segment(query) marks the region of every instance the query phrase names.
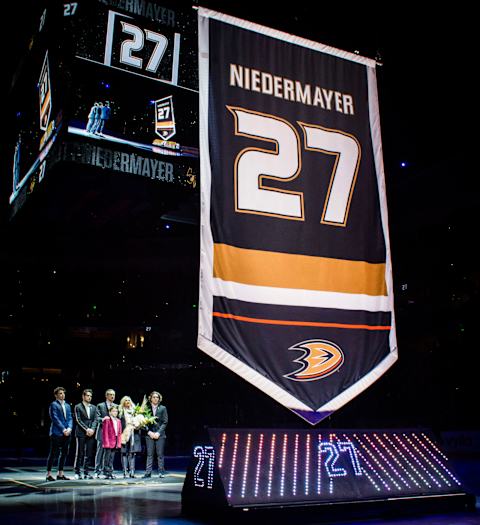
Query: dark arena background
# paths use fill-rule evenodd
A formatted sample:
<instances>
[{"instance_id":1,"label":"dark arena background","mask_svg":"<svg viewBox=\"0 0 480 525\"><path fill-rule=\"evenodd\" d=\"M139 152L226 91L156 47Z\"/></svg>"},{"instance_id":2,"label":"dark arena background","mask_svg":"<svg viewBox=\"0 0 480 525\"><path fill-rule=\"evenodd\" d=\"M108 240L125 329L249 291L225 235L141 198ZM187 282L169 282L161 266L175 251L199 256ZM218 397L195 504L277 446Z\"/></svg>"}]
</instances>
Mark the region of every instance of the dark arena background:
<instances>
[{"instance_id":1,"label":"dark arena background","mask_svg":"<svg viewBox=\"0 0 480 525\"><path fill-rule=\"evenodd\" d=\"M79 20L74 17L75 3L60 3L64 19L48 19L48 42L32 38L41 23L44 2L29 1L3 7L8 31L2 77L3 121L0 188L0 523L195 523L180 517L180 491L184 480L201 480L186 470L193 452L207 466L214 446L220 451L223 429L229 429L229 447L235 440L235 429L251 429L258 445L260 429L281 429L291 445L310 428L297 416L197 349L200 229L197 39L196 12L190 3L162 2L165 31L174 40L181 33L183 48L167 52L160 68L139 78L114 52L105 51L104 36L114 42L121 24L129 20L123 11L102 25L108 12L129 2L91 1ZM205 2L201 6L376 59L379 97L389 214L399 360L385 375L314 429L326 435L317 442L332 454L350 454L351 464L336 473L357 474L348 444L356 439L366 443L375 429L406 429L423 440L435 440L449 459L448 481L460 479L468 495L480 495L480 430L476 329L480 307L480 274L476 251L480 184L474 159L475 97L470 79L475 62L471 61L472 15L460 8L421 16L413 6L402 5L401 12L386 12L386 6L338 7L310 4ZM150 391L159 390L169 414L166 448L167 481L124 481L117 486L87 481L68 484L45 487L45 467L49 444L49 406L56 386L64 386L69 404L79 404L83 388L93 388L93 404L103 401L107 387L140 403ZM343 522L480 524L478 507L443 515L441 506L413 518L387 517L350 516ZM48 46L50 97L42 107L56 125L45 130L38 127L38 82ZM111 105L111 115L101 137L87 133L89 109L97 101ZM292 515L275 510L275 519L283 522L345 520L326 513ZM71 478L75 447L72 439L65 473ZM229 459L230 478L222 473L224 486L233 483L235 464ZM347 479L340 490L363 490ZM174 111L176 127L173 137L167 111ZM155 22L141 29L155 39ZM331 438L336 429L345 429L345 438ZM137 467L141 474L146 465L142 454ZM247 434L240 433L243 448L247 450ZM461 28L454 47L450 38ZM122 492L122 501L114 499L116 489Z\"/></svg>"}]
</instances>

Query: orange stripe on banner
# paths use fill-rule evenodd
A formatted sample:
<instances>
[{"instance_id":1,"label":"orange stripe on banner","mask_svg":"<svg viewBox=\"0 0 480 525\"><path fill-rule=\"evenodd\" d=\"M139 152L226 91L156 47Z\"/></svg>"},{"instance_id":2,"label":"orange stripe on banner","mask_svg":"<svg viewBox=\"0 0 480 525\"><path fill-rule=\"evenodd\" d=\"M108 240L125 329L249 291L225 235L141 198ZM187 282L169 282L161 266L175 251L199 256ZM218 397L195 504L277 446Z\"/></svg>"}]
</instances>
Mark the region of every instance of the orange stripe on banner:
<instances>
[{"instance_id":1,"label":"orange stripe on banner","mask_svg":"<svg viewBox=\"0 0 480 525\"><path fill-rule=\"evenodd\" d=\"M386 331L390 330L392 326L382 326L355 324L330 323L320 322L298 321L281 320L271 319L254 318L218 312L212 312L214 317L224 318L239 321L252 323L276 325L295 326L325 327L330 328L352 329L359 330Z\"/></svg>"},{"instance_id":2,"label":"orange stripe on banner","mask_svg":"<svg viewBox=\"0 0 480 525\"><path fill-rule=\"evenodd\" d=\"M374 296L386 296L385 263L371 263L313 256L255 250L240 248L225 244L215 243L214 248L214 276L223 280L252 285L280 288L299 289L357 294L364 294Z\"/></svg>"}]
</instances>

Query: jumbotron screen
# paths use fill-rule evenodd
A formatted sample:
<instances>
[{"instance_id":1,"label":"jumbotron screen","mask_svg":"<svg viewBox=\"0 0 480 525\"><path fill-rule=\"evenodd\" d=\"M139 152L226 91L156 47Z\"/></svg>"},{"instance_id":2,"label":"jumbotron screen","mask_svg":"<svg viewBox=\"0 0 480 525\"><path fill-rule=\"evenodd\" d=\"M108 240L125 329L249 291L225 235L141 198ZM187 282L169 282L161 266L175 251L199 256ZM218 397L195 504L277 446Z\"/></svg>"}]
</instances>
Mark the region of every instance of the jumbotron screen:
<instances>
[{"instance_id":1,"label":"jumbotron screen","mask_svg":"<svg viewBox=\"0 0 480 525\"><path fill-rule=\"evenodd\" d=\"M64 70L64 49L61 42L61 35L56 28L63 22L58 10L50 10L45 9L42 13L36 30L30 41L30 50L17 71L11 97L6 108L6 112L13 112L13 134L14 150L12 154L12 187L9 201L15 208L19 206L18 200L24 200L26 195L32 192L41 183L48 168L54 161L52 151L62 129L66 90L62 89L65 84Z\"/></svg>"},{"instance_id":2,"label":"jumbotron screen","mask_svg":"<svg viewBox=\"0 0 480 525\"><path fill-rule=\"evenodd\" d=\"M70 162L91 169L135 176L171 185L196 188L198 172L198 86L196 13L191 9L180 10L163 7L155 2L120 2L116 0L83 0L76 2L47 2L24 64L13 89L13 103L9 109L15 112L15 131L10 202L15 213L33 191L48 177L51 167L59 161Z\"/></svg>"},{"instance_id":3,"label":"jumbotron screen","mask_svg":"<svg viewBox=\"0 0 480 525\"><path fill-rule=\"evenodd\" d=\"M65 31L72 36L74 60L69 81L70 89L68 116L68 132L70 137L75 137L72 153L76 161L105 169L127 173L165 182L190 184L197 172L198 154L198 88L196 28L196 14L190 9L183 11L165 8L154 2L121 2L105 0L101 2L80 2L65 26Z\"/></svg>"}]
</instances>

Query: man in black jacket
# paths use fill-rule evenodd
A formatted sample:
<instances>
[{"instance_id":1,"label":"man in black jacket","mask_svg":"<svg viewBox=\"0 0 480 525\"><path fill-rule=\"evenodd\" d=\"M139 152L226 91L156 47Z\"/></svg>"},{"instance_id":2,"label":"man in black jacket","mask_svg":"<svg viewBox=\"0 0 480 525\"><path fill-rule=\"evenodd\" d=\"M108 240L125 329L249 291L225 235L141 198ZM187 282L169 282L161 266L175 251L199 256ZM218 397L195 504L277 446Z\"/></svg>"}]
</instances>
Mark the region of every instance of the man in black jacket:
<instances>
[{"instance_id":1,"label":"man in black jacket","mask_svg":"<svg viewBox=\"0 0 480 525\"><path fill-rule=\"evenodd\" d=\"M112 388L105 391L105 402L99 403L96 408L96 431L95 435L97 443L97 450L95 460L95 475L98 479L102 474L104 470L104 450L102 444L102 422L104 417L108 416L111 406L115 405L114 401L115 399L115 392Z\"/></svg>"},{"instance_id":2,"label":"man in black jacket","mask_svg":"<svg viewBox=\"0 0 480 525\"><path fill-rule=\"evenodd\" d=\"M75 475L75 479L82 479L81 471L83 470L85 479L93 479L89 472L94 466L95 441L95 432L97 424L96 409L95 405L91 404L93 392L89 388L82 391L82 402L76 405L74 409L74 414L76 425L75 431L76 443L76 453L74 465Z\"/></svg>"},{"instance_id":3,"label":"man in black jacket","mask_svg":"<svg viewBox=\"0 0 480 525\"><path fill-rule=\"evenodd\" d=\"M154 391L149 394L147 406L151 411L152 415L157 418L154 423L147 426L146 445L147 454L146 465L145 478L151 478L154 457L155 452L157 454L159 477L163 478L165 476L164 457L164 452L166 436L165 430L168 422L168 416L166 407L161 405L162 397L159 392Z\"/></svg>"}]
</instances>

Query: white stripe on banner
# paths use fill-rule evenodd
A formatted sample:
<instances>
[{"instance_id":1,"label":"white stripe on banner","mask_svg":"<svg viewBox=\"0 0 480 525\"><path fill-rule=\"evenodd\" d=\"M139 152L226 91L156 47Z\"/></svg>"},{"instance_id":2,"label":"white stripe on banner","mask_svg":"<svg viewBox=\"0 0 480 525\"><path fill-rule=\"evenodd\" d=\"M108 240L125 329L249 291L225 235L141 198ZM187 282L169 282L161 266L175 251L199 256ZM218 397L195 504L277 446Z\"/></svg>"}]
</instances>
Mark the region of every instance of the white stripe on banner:
<instances>
[{"instance_id":1,"label":"white stripe on banner","mask_svg":"<svg viewBox=\"0 0 480 525\"><path fill-rule=\"evenodd\" d=\"M380 124L380 116L378 100L376 73L375 69L368 68L367 72L369 113L374 160L376 170L379 192L380 207L383 231L386 250L386 270L385 274L387 289L387 293L390 298L391 321L390 342L390 348L395 348L395 355L397 355L396 346L397 347L394 307L393 281L388 220L388 214L386 198L386 190Z\"/></svg>"},{"instance_id":2,"label":"white stripe on banner","mask_svg":"<svg viewBox=\"0 0 480 525\"><path fill-rule=\"evenodd\" d=\"M361 294L354 294L334 292L327 292L310 290L290 289L249 285L213 278L213 294L217 296L257 303L293 306L331 308L334 304L336 309L355 310L363 310L373 312L390 312L392 308L392 296L372 296Z\"/></svg>"},{"instance_id":3,"label":"white stripe on banner","mask_svg":"<svg viewBox=\"0 0 480 525\"><path fill-rule=\"evenodd\" d=\"M211 189L211 169L209 149L208 120L209 47L209 19L199 15L198 19L199 29L198 33L199 61L199 110L200 132L200 159L201 181L200 187L201 211L200 215L201 229L200 233L201 237L199 309L199 333L207 339L212 339L213 285L213 239L210 225Z\"/></svg>"}]
</instances>

